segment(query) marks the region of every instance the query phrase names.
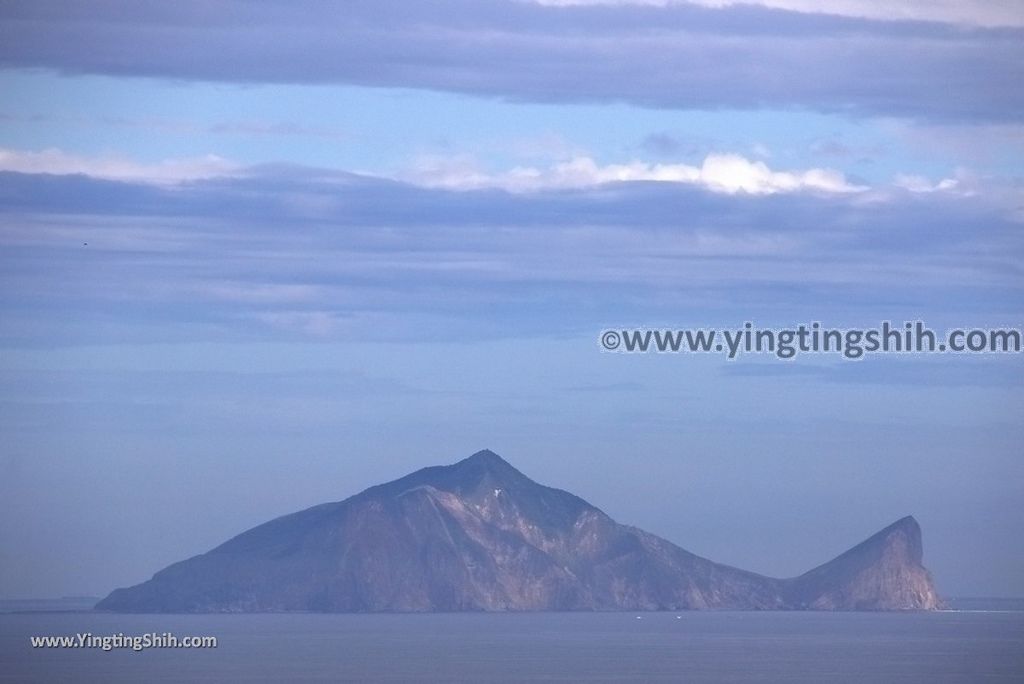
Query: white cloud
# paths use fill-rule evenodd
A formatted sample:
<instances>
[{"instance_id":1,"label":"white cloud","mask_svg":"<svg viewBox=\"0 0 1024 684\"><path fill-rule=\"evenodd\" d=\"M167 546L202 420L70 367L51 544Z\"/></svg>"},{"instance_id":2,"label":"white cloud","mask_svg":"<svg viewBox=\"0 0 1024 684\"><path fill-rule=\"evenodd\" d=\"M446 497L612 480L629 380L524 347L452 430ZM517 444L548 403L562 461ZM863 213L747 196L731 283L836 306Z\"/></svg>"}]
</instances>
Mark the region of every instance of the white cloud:
<instances>
[{"instance_id":1,"label":"white cloud","mask_svg":"<svg viewBox=\"0 0 1024 684\"><path fill-rule=\"evenodd\" d=\"M763 161L751 161L739 155L709 155L704 161L701 171L701 181L711 189L733 193L742 191L752 194L765 194L806 190L843 193L864 191L867 187L850 184L842 173L829 169L814 168L799 172L786 172L772 171Z\"/></svg>"},{"instance_id":2,"label":"white cloud","mask_svg":"<svg viewBox=\"0 0 1024 684\"><path fill-rule=\"evenodd\" d=\"M1024 27L1024 14L1020 0L532 0L538 4L554 6L605 5L630 5L665 6L675 4L691 4L709 7L725 7L737 5L755 5L804 13L828 14L878 20L915 20L989 27Z\"/></svg>"},{"instance_id":3,"label":"white cloud","mask_svg":"<svg viewBox=\"0 0 1024 684\"><path fill-rule=\"evenodd\" d=\"M143 163L120 156L87 157L67 153L54 147L40 151L23 151L0 148L0 171L62 175L81 174L103 179L163 183L176 183L185 181L233 174L239 170L239 166L215 155L192 158L167 159L156 163Z\"/></svg>"},{"instance_id":4,"label":"white cloud","mask_svg":"<svg viewBox=\"0 0 1024 684\"><path fill-rule=\"evenodd\" d=\"M472 155L420 156L406 169L394 175L363 173L363 177L395 180L422 187L462 191L496 189L519 193L566 189L584 189L615 182L654 182L687 185L718 193L760 195L802 192L857 195L861 201L886 201L894 187L914 193L946 192L967 195L1011 196L1019 205L1019 189L999 194L998 184L987 178L985 183L964 169L959 169L951 176L937 180L911 173L896 174L889 184L870 186L853 183L839 170L816 167L792 170L774 170L764 161L732 153L710 153L699 165L682 163L654 163L636 159L625 163L601 164L584 154L545 165L519 166L493 172L482 167ZM57 149L22 151L0 148L0 170L31 174L83 175L95 178L167 185L216 177L245 177L255 173L253 168L236 164L216 155L193 158L170 159L150 164L119 156L89 157L69 154ZM320 216L337 210L342 206L333 194L290 192L282 194L282 203L297 215ZM306 292L282 290L273 293L286 301Z\"/></svg>"},{"instance_id":5,"label":"white cloud","mask_svg":"<svg viewBox=\"0 0 1024 684\"><path fill-rule=\"evenodd\" d=\"M915 175L899 174L894 179L893 184L898 187L916 193L928 193L942 191L951 191L957 189L960 184L959 180L955 178L945 178L935 182L923 176Z\"/></svg>"},{"instance_id":6,"label":"white cloud","mask_svg":"<svg viewBox=\"0 0 1024 684\"><path fill-rule=\"evenodd\" d=\"M636 160L625 163L601 165L590 157L581 155L546 166L517 166L505 171L492 173L481 169L471 155L420 157L399 179L421 186L462 190L498 188L514 192L591 187L605 183L645 181L690 184L725 193L771 194L781 192L812 191L835 193L859 192L868 188L849 183L840 171L816 168L800 171L774 171L762 161L750 160L737 154L709 154L700 166L678 163L652 163ZM164 184L222 176L245 175L246 168L214 155L197 158L169 159L154 164L135 161L122 156L89 157L69 154L57 149L21 151L0 148L0 170L24 173L81 174L96 178Z\"/></svg>"},{"instance_id":7,"label":"white cloud","mask_svg":"<svg viewBox=\"0 0 1024 684\"><path fill-rule=\"evenodd\" d=\"M461 190L499 188L515 192L525 192L548 189L583 188L611 182L648 181L697 185L712 191L731 194L744 193L760 195L784 192L811 191L834 193L862 192L866 187L852 184L837 170L814 168L801 171L774 171L761 161L753 161L736 154L709 154L700 165L651 163L640 161L618 164L600 165L589 157L581 156L543 168L519 166L505 172L491 173L480 170L469 157L420 159L405 179L420 185Z\"/></svg>"}]
</instances>

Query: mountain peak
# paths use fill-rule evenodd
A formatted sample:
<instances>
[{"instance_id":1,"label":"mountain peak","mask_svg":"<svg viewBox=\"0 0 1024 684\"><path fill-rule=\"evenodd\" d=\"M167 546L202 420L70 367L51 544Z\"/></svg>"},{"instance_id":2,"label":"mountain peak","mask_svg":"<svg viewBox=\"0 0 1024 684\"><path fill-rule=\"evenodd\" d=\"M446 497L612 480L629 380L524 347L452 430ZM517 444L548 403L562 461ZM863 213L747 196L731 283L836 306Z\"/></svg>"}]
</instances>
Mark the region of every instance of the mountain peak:
<instances>
[{"instance_id":1,"label":"mountain peak","mask_svg":"<svg viewBox=\"0 0 1024 684\"><path fill-rule=\"evenodd\" d=\"M812 608L887 610L913 608L937 608L943 604L934 589L931 577L922 564L923 550L920 524L911 516L905 516L834 559L808 572L794 581L800 598L796 601Z\"/></svg>"},{"instance_id":2,"label":"mountain peak","mask_svg":"<svg viewBox=\"0 0 1024 684\"><path fill-rule=\"evenodd\" d=\"M914 563L920 563L923 555L921 527L913 516L906 516L891 524L852 549L848 553L852 554L857 551L866 551L870 550L875 553L890 552L897 552L905 554L908 560Z\"/></svg>"},{"instance_id":3,"label":"mountain peak","mask_svg":"<svg viewBox=\"0 0 1024 684\"><path fill-rule=\"evenodd\" d=\"M920 534L920 525L912 515L908 515L893 523L886 529L902 529Z\"/></svg>"},{"instance_id":4,"label":"mountain peak","mask_svg":"<svg viewBox=\"0 0 1024 684\"><path fill-rule=\"evenodd\" d=\"M531 481L517 469L497 454L489 449L483 449L449 467L460 481L465 481L465 477L475 481L485 476L500 481Z\"/></svg>"},{"instance_id":5,"label":"mountain peak","mask_svg":"<svg viewBox=\"0 0 1024 684\"><path fill-rule=\"evenodd\" d=\"M888 534L890 544L897 543L901 544L911 561L917 564L921 563L923 555L922 532L919 524L913 516L905 516L891 525L883 532ZM894 538L898 538L898 542Z\"/></svg>"},{"instance_id":6,"label":"mountain peak","mask_svg":"<svg viewBox=\"0 0 1024 684\"><path fill-rule=\"evenodd\" d=\"M509 466L510 464L497 454L489 449L483 449L475 453L463 460L463 462L482 463L493 465L502 465Z\"/></svg>"}]
</instances>

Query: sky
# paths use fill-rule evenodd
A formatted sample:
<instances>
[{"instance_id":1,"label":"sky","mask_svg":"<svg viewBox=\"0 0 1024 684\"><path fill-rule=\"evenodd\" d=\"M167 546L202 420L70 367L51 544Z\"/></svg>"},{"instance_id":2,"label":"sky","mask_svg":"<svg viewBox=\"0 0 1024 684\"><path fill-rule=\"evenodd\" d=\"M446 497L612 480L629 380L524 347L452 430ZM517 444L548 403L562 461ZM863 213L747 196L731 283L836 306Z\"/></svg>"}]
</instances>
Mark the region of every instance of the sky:
<instances>
[{"instance_id":1,"label":"sky","mask_svg":"<svg viewBox=\"0 0 1024 684\"><path fill-rule=\"evenodd\" d=\"M4 2L0 16L0 598L104 595L278 515L342 498L415 469L493 449L535 480L577 493L613 516L717 561L780 577L801 574L906 514L915 515L924 530L925 560L945 596L1024 596L1024 431L1020 410L1024 377L1021 355L901 355L843 358L602 353L597 337L605 329L823 325L847 329L922 319L935 329L1024 325L1024 15L1017 0L947 2L656 0L485 0L219 3L103 2Z\"/></svg>"}]
</instances>

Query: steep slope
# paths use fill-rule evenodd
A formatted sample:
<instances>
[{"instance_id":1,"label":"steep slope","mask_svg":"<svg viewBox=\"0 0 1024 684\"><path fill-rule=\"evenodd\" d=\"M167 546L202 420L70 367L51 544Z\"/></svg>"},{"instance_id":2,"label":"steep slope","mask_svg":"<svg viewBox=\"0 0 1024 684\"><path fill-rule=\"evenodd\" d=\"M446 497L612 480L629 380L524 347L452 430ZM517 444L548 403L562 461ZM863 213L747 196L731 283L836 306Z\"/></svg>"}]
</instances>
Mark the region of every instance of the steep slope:
<instances>
[{"instance_id":1,"label":"steep slope","mask_svg":"<svg viewBox=\"0 0 1024 684\"><path fill-rule=\"evenodd\" d=\"M915 524L900 521L837 559L796 579L778 580L713 563L646 532L619 524L578 496L535 483L491 451L482 451L454 465L426 468L389 483L373 487L344 501L318 506L268 522L238 536L207 553L170 566L142 584L112 592L96 609L127 612L362 611L767 609L928 609L938 604L930 579L920 564L920 533Z\"/></svg>"},{"instance_id":2,"label":"steep slope","mask_svg":"<svg viewBox=\"0 0 1024 684\"><path fill-rule=\"evenodd\" d=\"M896 610L908 608L935 609L942 606L929 573L922 565L923 549L920 526L913 517L908 516L894 523L838 557L790 581L787 593L787 602L795 608L826 610Z\"/></svg>"}]
</instances>

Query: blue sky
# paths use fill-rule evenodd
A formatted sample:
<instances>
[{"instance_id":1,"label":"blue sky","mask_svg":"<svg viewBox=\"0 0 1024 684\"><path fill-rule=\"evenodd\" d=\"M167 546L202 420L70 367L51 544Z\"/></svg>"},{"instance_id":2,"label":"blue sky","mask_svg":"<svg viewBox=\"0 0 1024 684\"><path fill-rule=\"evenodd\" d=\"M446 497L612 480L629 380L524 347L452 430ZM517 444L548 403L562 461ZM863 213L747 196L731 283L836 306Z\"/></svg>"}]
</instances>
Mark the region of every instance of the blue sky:
<instances>
[{"instance_id":1,"label":"blue sky","mask_svg":"<svg viewBox=\"0 0 1024 684\"><path fill-rule=\"evenodd\" d=\"M601 354L596 335L609 326L786 326L818 320L839 328L924 318L931 326L1021 326L1024 205L1024 22L1003 3L833 3L775 0L754 4L663 2L548 3L452 0L430 5L377 0L364 3L91 3L77 8L45 3L7 3L0 11L0 348L0 597L106 593L276 515L347 495L410 470L492 448L537 480L572 490L612 514L711 558L774 575L800 573L908 513L924 526L927 563L948 595L1024 595L1020 357L739 359Z\"/></svg>"}]
</instances>

